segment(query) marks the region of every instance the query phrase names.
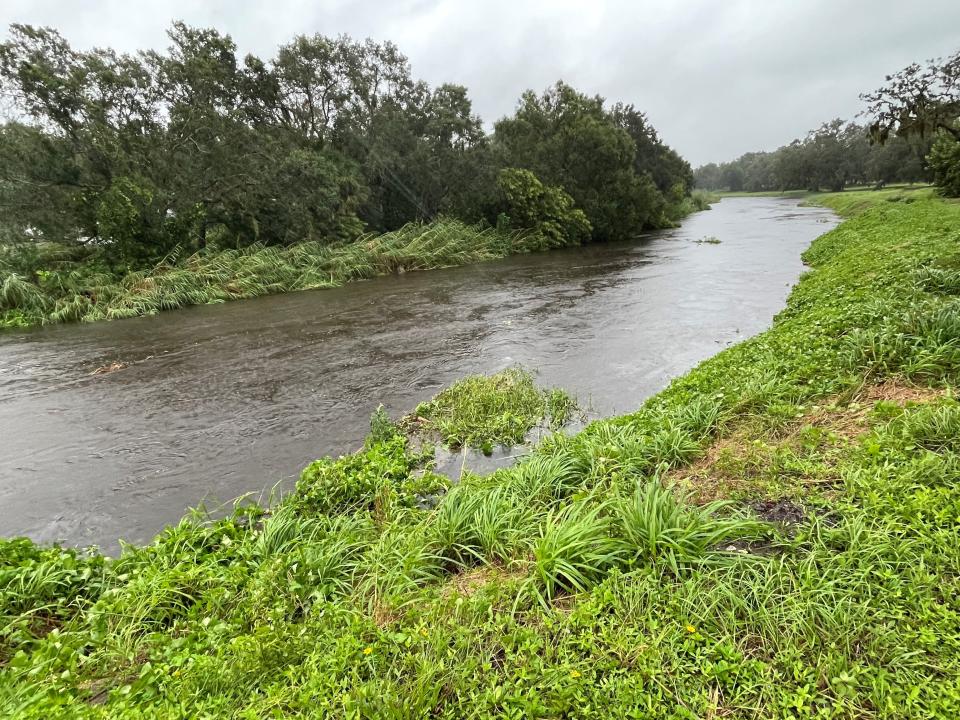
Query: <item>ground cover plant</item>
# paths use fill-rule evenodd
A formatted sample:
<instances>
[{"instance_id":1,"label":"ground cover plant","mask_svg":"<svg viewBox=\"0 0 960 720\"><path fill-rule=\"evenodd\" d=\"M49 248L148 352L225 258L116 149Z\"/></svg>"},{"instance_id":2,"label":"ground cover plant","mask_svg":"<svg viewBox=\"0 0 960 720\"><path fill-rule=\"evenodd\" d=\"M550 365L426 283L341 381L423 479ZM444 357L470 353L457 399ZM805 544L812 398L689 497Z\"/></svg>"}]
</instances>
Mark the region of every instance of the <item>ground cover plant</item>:
<instances>
[{"instance_id":1,"label":"ground cover plant","mask_svg":"<svg viewBox=\"0 0 960 720\"><path fill-rule=\"evenodd\" d=\"M221 520L194 513L144 547L127 547L116 560L9 539L0 544L0 709L14 718L233 717L303 717L956 718L960 715L960 406L956 397L960 312L948 272L960 259L960 206L935 198L850 204L847 194L817 199L854 215L815 242L804 256L810 267L771 329L702 363L632 414L593 423L576 435L553 434L518 464L484 477L469 475L453 488L432 473L395 425L381 417L362 452L307 468L295 492L268 509L246 504Z\"/></svg>"}]
</instances>

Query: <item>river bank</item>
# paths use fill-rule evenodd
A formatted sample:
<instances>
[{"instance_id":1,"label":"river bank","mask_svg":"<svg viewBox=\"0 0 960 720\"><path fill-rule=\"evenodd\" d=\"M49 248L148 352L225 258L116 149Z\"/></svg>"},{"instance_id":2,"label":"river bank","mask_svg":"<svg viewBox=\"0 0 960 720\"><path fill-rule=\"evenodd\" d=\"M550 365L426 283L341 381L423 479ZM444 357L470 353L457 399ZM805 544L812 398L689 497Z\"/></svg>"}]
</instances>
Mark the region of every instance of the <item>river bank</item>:
<instances>
[{"instance_id":1,"label":"river bank","mask_svg":"<svg viewBox=\"0 0 960 720\"><path fill-rule=\"evenodd\" d=\"M253 506L216 522L190 517L146 547L130 547L118 561L4 541L1 701L14 717L116 717L144 715L383 717L812 717L955 717L960 711L960 550L955 529L960 518L960 409L953 392L960 366L960 205L934 199L890 203L879 198L812 244L804 258L813 269L797 285L772 329L715 355L630 414L594 423L574 437L555 435L519 464L486 477L468 477L427 510L415 503L425 477L403 435L383 427L358 454L313 465L291 496L267 515ZM843 210L849 198L825 196L817 200Z\"/></svg>"},{"instance_id":2,"label":"river bank","mask_svg":"<svg viewBox=\"0 0 960 720\"><path fill-rule=\"evenodd\" d=\"M154 267L117 276L94 260L71 260L65 247L31 251L38 257L16 261L0 254L0 330L70 322L88 322L138 317L195 305L211 304L283 293L338 287L345 283L392 274L460 266L569 246L533 230L510 230L472 225L453 219L439 219L429 223L411 223L393 232L369 233L347 243L303 242L284 247L253 245L241 249L209 250L182 257L176 252ZM715 197L698 191L675 211L682 217L708 209Z\"/></svg>"}]
</instances>

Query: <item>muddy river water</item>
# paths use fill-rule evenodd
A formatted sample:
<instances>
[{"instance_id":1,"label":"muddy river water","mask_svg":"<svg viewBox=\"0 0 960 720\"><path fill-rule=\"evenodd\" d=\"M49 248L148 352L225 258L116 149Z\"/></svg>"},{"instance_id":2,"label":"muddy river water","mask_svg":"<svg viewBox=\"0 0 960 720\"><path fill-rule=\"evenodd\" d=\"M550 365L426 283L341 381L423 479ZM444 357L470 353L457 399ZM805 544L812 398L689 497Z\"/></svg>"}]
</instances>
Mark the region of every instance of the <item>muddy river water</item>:
<instances>
[{"instance_id":1,"label":"muddy river water","mask_svg":"<svg viewBox=\"0 0 960 720\"><path fill-rule=\"evenodd\" d=\"M291 486L301 467L318 456L348 452L361 445L371 412L381 403L396 417L462 376L521 364L538 372L539 383L565 387L596 415L630 412L674 378L725 347L768 327L803 269L799 254L811 241L837 223L831 212L776 198L734 198L687 219L679 229L653 233L632 242L589 246L459 268L386 277L336 288L191 308L150 317L86 325L69 325L0 334L0 534L115 549L118 537L141 543L203 500L210 507L248 492ZM112 372L93 372L114 362L124 366ZM697 243L711 236L721 243Z\"/></svg>"}]
</instances>

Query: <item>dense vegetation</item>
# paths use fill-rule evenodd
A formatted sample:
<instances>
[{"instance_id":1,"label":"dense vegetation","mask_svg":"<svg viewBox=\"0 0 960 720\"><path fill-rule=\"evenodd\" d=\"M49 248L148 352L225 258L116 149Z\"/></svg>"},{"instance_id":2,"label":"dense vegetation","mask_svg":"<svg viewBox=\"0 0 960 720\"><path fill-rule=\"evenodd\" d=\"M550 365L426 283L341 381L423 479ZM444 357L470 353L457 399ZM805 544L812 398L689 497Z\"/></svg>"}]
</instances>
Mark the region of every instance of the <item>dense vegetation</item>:
<instances>
[{"instance_id":1,"label":"dense vegetation","mask_svg":"<svg viewBox=\"0 0 960 720\"><path fill-rule=\"evenodd\" d=\"M51 269L35 271L33 282L15 268L0 285L0 327L27 326L44 323L124 318L148 314L189 305L221 302L273 293L338 286L342 283L397 272L439 268L505 257L511 254L541 250L556 246L545 233L524 230L514 231L483 228L447 218L427 224L411 223L394 232L364 234L352 242L329 245L314 241L298 243L287 247L254 245L238 249L196 253L181 259L175 251L168 260L142 271L132 271L119 278L106 271L97 272L91 267L71 263L62 266L45 251L43 266ZM3 268L3 258L0 254L0 272Z\"/></svg>"},{"instance_id":2,"label":"dense vegetation","mask_svg":"<svg viewBox=\"0 0 960 720\"><path fill-rule=\"evenodd\" d=\"M486 134L463 86L446 84L433 89L412 76L408 61L393 44L319 36L298 36L267 61L251 55L241 58L231 37L177 23L171 29L168 51L123 55L108 49L75 50L54 30L14 24L0 50L0 91L13 109L12 119L0 127L0 286L0 325L121 316L140 306L150 309L199 302L317 284L314 278L285 278L250 289L242 277L238 293L221 287L205 295L208 279L183 277L186 266L234 265L233 257L213 257L225 249L247 257L257 249L311 243L300 254L311 259L368 233L417 233L407 226L438 223L442 235L466 227L456 246L482 256L490 227L499 232L494 244L503 249L511 233L535 234L510 252L631 236L645 228L668 226L704 203L692 197L692 168L664 143L641 111L621 103L612 107L561 82L541 93L525 93L514 115L497 120L493 134ZM149 277L178 276L178 297L147 302L124 290L141 287L142 273ZM433 268L437 261L425 256L415 264Z\"/></svg>"},{"instance_id":3,"label":"dense vegetation","mask_svg":"<svg viewBox=\"0 0 960 720\"><path fill-rule=\"evenodd\" d=\"M715 356L628 416L596 422L575 436L553 435L519 464L486 477L468 476L449 491L397 428L379 413L362 452L312 464L293 493L268 510L246 505L222 520L192 515L145 547L126 547L118 559L13 540L0 542L0 707L8 717L335 717L954 718L960 714L960 407L954 395L960 365L960 206L919 192L849 192L819 200L855 216L817 240L804 257L811 266L771 330ZM501 404L483 399L504 384L466 384L438 399L436 419L456 417L459 408L476 407L484 423L501 415ZM521 381L507 395L524 407L534 399Z\"/></svg>"},{"instance_id":4,"label":"dense vegetation","mask_svg":"<svg viewBox=\"0 0 960 720\"><path fill-rule=\"evenodd\" d=\"M914 64L887 78L885 86L860 97L868 104L864 114L871 120L866 126L836 119L773 152L750 152L731 162L705 165L695 171L696 186L711 190L759 192L795 190L818 191L824 189L837 192L850 185L882 185L933 181L944 195L952 197L960 196L960 55L959 51L945 60L932 61L926 66Z\"/></svg>"}]
</instances>

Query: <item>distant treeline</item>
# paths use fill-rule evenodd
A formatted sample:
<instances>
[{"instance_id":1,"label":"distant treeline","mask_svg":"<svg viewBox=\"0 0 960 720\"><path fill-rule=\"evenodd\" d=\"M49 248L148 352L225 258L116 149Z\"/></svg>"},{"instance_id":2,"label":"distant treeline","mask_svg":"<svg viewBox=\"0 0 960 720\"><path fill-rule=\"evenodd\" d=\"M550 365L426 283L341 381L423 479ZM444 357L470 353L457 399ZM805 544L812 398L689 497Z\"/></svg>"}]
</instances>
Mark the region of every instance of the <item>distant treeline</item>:
<instances>
[{"instance_id":1,"label":"distant treeline","mask_svg":"<svg viewBox=\"0 0 960 720\"><path fill-rule=\"evenodd\" d=\"M947 57L930 60L923 64L913 63L886 77L885 84L874 91L861 94L868 125L836 119L773 152L748 153L731 162L705 165L695 170L696 186L707 190L750 191L820 190L841 191L848 185L883 185L895 182L932 181L941 195L960 198L960 54L959 50Z\"/></svg>"},{"instance_id":2,"label":"distant treeline","mask_svg":"<svg viewBox=\"0 0 960 720\"><path fill-rule=\"evenodd\" d=\"M934 141L933 135L906 137L894 136L884 144L871 143L866 126L837 119L823 125L806 136L771 152L749 152L730 162L718 164L712 163L697 168L694 174L696 186L708 190L746 191L751 192L797 190L821 190L840 191L849 185L883 185L891 183L932 181L932 173L925 160Z\"/></svg>"},{"instance_id":3,"label":"distant treeline","mask_svg":"<svg viewBox=\"0 0 960 720\"><path fill-rule=\"evenodd\" d=\"M354 239L364 231L386 231L441 215L509 230L532 230L548 245L629 237L641 229L670 225L692 209L693 174L689 164L663 142L642 112L621 102L611 107L560 82L540 94L525 92L514 114L496 122L492 134L486 131L462 85L431 87L413 77L408 61L393 44L317 35L296 37L269 59L238 55L234 40L218 31L173 24L168 50L121 54L109 49L75 50L55 30L14 24L0 50L0 88L8 103L10 120L0 128L0 243L46 240L97 248L98 257L115 270L147 266L175 250L190 252L209 246L237 248L252 244L285 245L301 241L329 243Z\"/></svg>"}]
</instances>

